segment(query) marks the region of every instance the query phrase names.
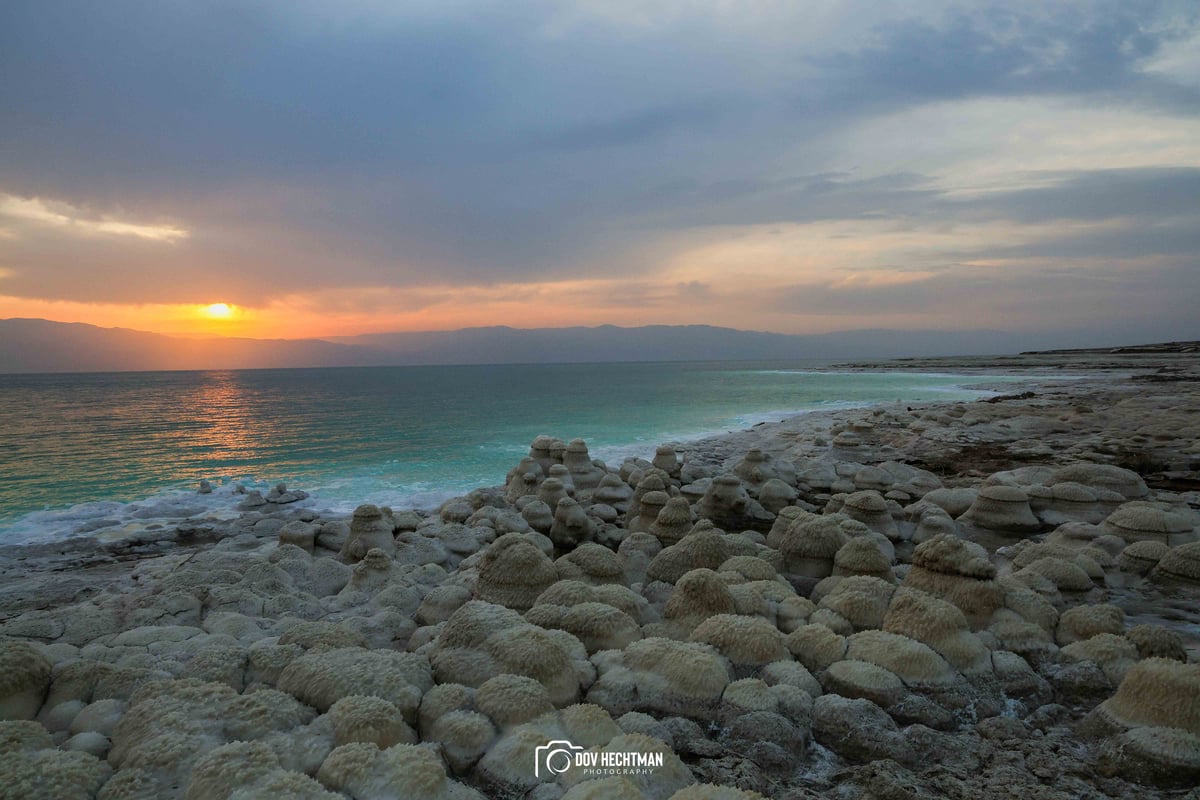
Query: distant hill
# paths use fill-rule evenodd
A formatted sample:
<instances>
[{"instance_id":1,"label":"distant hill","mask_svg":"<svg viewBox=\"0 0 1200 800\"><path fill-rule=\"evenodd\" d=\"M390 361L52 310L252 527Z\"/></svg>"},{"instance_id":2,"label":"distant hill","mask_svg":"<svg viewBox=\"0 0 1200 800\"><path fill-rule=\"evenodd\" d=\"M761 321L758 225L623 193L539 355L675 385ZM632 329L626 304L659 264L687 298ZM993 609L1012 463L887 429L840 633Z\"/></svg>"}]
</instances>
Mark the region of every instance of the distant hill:
<instances>
[{"instance_id":1,"label":"distant hill","mask_svg":"<svg viewBox=\"0 0 1200 800\"><path fill-rule=\"evenodd\" d=\"M989 331L920 331L862 330L816 335L788 335L699 325L677 326L656 325L630 328L612 326L524 329L501 326L430 332L401 332L321 339L184 338L127 329L33 319L0 319L0 373L313 367L440 364L730 360L850 359L1004 354L1045 347L1113 346L1122 343L1095 332L1078 331L1054 334Z\"/></svg>"},{"instance_id":2,"label":"distant hill","mask_svg":"<svg viewBox=\"0 0 1200 800\"><path fill-rule=\"evenodd\" d=\"M629 361L739 360L883 358L914 354L933 355L987 354L1013 352L1013 345L1026 339L995 331L962 332L866 330L816 335L791 335L741 330L703 325L622 327L604 325L596 327L518 329L505 326L470 328L451 331L382 333L329 339L334 342L389 351L405 359L404 363L525 363Z\"/></svg>"},{"instance_id":3,"label":"distant hill","mask_svg":"<svg viewBox=\"0 0 1200 800\"><path fill-rule=\"evenodd\" d=\"M183 338L121 328L105 328L79 323L61 323L38 319L0 319L0 373L169 370L174 369L234 369L268 367L342 366L386 363L390 355L364 348L318 340L263 340L244 338Z\"/></svg>"}]
</instances>

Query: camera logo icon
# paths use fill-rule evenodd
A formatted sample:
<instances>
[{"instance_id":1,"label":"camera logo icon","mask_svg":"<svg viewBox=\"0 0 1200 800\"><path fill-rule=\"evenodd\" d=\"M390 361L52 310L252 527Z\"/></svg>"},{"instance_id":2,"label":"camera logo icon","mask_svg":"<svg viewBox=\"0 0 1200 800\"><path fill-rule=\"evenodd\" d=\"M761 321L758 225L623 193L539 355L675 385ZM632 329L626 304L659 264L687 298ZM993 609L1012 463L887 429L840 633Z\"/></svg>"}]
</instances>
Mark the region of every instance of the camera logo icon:
<instances>
[{"instance_id":1,"label":"camera logo icon","mask_svg":"<svg viewBox=\"0 0 1200 800\"><path fill-rule=\"evenodd\" d=\"M555 740L535 748L535 777L543 777L541 773L545 772L547 777L555 776L566 772L575 762L575 754L582 752L586 749L566 740Z\"/></svg>"}]
</instances>

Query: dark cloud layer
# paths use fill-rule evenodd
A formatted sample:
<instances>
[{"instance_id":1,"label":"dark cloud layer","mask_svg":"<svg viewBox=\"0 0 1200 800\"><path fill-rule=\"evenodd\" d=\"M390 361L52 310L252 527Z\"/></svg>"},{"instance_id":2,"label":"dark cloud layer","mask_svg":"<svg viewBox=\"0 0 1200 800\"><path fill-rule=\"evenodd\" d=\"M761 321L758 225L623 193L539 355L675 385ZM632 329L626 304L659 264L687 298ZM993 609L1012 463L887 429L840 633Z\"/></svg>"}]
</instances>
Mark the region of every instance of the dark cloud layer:
<instances>
[{"instance_id":1,"label":"dark cloud layer","mask_svg":"<svg viewBox=\"0 0 1200 800\"><path fill-rule=\"evenodd\" d=\"M984 193L953 191L931 170L829 161L830 144L865 121L931 104L1047 96L1085 107L1189 119L1200 113L1198 85L1145 67L1166 49L1197 34L1197 9L1184 2L1087 2L1056 4L911 4L901 16L866 24L852 5L817 32L805 14L749 4L736 21L698 13L648 22L590 15L587 6L547 2L370 4L13 0L0 8L0 195L58 200L94 217L177 224L191 235L172 244L113 236L73 236L0 217L0 269L1 294L81 300L191 302L196 280L222 285L233 301L252 305L294 287L424 285L647 275L669 239L699 228L876 219L915 229L999 221L1029 227L1056 220L1102 224L1102 230L1036 237L988 250L936 254L941 271L973 259L1161 259L1162 281L1183 281L1198 249L1200 165L1168 163L1155 168L1114 168L1101 160L1088 168L1012 176L1013 185ZM798 290L800 297L859 310L914 302L929 284L905 288ZM1103 297L1140 288L1115 280ZM708 294L698 283L683 287L691 297ZM1070 291L1051 281L1045 292Z\"/></svg>"}]
</instances>

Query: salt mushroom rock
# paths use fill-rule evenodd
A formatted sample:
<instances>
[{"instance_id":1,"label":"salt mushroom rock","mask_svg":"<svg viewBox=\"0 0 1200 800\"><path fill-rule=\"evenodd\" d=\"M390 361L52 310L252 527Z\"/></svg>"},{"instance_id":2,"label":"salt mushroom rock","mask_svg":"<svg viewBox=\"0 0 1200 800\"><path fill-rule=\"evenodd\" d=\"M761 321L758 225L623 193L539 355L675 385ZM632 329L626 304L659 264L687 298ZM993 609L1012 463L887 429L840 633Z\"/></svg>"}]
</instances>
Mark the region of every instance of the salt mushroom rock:
<instances>
[{"instance_id":1,"label":"salt mushroom rock","mask_svg":"<svg viewBox=\"0 0 1200 800\"><path fill-rule=\"evenodd\" d=\"M575 637L562 630L545 630L528 622L517 613L504 607L479 601L472 601L459 608L444 625L429 653L430 661L439 682L459 683L469 687L477 687L493 676L506 672L531 677L544 685L555 705L565 705L575 701L579 695L581 683L590 679L594 671L588 662L585 648Z\"/></svg>"},{"instance_id":2,"label":"salt mushroom rock","mask_svg":"<svg viewBox=\"0 0 1200 800\"><path fill-rule=\"evenodd\" d=\"M606 472L592 463L585 441L577 438L570 441L563 452L563 465L568 469L577 490L591 490L597 487Z\"/></svg>"},{"instance_id":3,"label":"salt mushroom rock","mask_svg":"<svg viewBox=\"0 0 1200 800\"><path fill-rule=\"evenodd\" d=\"M562 456L565 452L566 443L556 438L544 434L536 436L531 445L529 455L541 468L544 473L548 473L551 466L562 463Z\"/></svg>"},{"instance_id":4,"label":"salt mushroom rock","mask_svg":"<svg viewBox=\"0 0 1200 800\"><path fill-rule=\"evenodd\" d=\"M278 543L296 546L311 554L314 550L316 538L320 527L301 520L293 520L284 524L280 529L278 536Z\"/></svg>"},{"instance_id":5,"label":"salt mushroom rock","mask_svg":"<svg viewBox=\"0 0 1200 800\"><path fill-rule=\"evenodd\" d=\"M395 545L393 533L393 525L391 519L385 516L379 507L372 504L362 504L355 509L351 523L349 536L341 550L340 557L352 562L360 561L370 549L379 549L390 558L395 552Z\"/></svg>"},{"instance_id":6,"label":"salt mushroom rock","mask_svg":"<svg viewBox=\"0 0 1200 800\"><path fill-rule=\"evenodd\" d=\"M792 505L799 497L797 490L789 484L778 478L770 478L759 487L757 499L767 512L777 514L783 509Z\"/></svg>"},{"instance_id":7,"label":"salt mushroom rock","mask_svg":"<svg viewBox=\"0 0 1200 800\"><path fill-rule=\"evenodd\" d=\"M560 482L567 495L574 498L578 492L573 476L569 469L563 464L552 465L547 474L547 479L554 479Z\"/></svg>"},{"instance_id":8,"label":"salt mushroom rock","mask_svg":"<svg viewBox=\"0 0 1200 800\"><path fill-rule=\"evenodd\" d=\"M435 625L445 621L460 607L472 598L471 590L463 586L452 584L443 584L432 589L424 596L414 616L417 622L424 625Z\"/></svg>"},{"instance_id":9,"label":"salt mushroom rock","mask_svg":"<svg viewBox=\"0 0 1200 800\"><path fill-rule=\"evenodd\" d=\"M295 585L306 588L315 597L324 597L335 595L345 587L353 573L352 568L333 558L320 557L315 558L295 545L282 544L268 555L268 562L281 568L291 576Z\"/></svg>"},{"instance_id":10,"label":"salt mushroom rock","mask_svg":"<svg viewBox=\"0 0 1200 800\"><path fill-rule=\"evenodd\" d=\"M338 700L330 707L329 712L333 727L333 739L335 746L356 742L371 742L382 748L386 748L398 743L415 744L418 737L406 722L402 713L394 704L382 698L368 695L351 695Z\"/></svg>"},{"instance_id":11,"label":"salt mushroom rock","mask_svg":"<svg viewBox=\"0 0 1200 800\"><path fill-rule=\"evenodd\" d=\"M686 485L695 483L712 477L712 470L704 464L698 462L695 453L688 453L683 456L683 462L680 468L679 477L681 484Z\"/></svg>"},{"instance_id":12,"label":"salt mushroom rock","mask_svg":"<svg viewBox=\"0 0 1200 800\"><path fill-rule=\"evenodd\" d=\"M626 574L631 584L644 582L646 573L650 563L663 549L662 543L655 537L646 533L633 533L626 536L621 542L617 549L618 556L622 559L625 566Z\"/></svg>"},{"instance_id":13,"label":"salt mushroom rock","mask_svg":"<svg viewBox=\"0 0 1200 800\"><path fill-rule=\"evenodd\" d=\"M911 689L941 689L951 686L961 680L956 670L940 655L927 645L905 636L881 630L864 630L847 637L846 658L865 661L887 669L898 676Z\"/></svg>"},{"instance_id":14,"label":"salt mushroom rock","mask_svg":"<svg viewBox=\"0 0 1200 800\"><path fill-rule=\"evenodd\" d=\"M1022 580L1039 576L1049 580L1059 591L1078 592L1085 592L1095 588L1093 580L1081 566L1060 558L1044 557L1035 560L1013 575Z\"/></svg>"},{"instance_id":15,"label":"salt mushroom rock","mask_svg":"<svg viewBox=\"0 0 1200 800\"><path fill-rule=\"evenodd\" d=\"M651 532L661 511L666 507L671 498L665 491L656 490L647 492L641 496L638 506L638 515L627 522L627 529L631 532Z\"/></svg>"},{"instance_id":16,"label":"salt mushroom rock","mask_svg":"<svg viewBox=\"0 0 1200 800\"><path fill-rule=\"evenodd\" d=\"M759 672L761 679L769 686L776 686L780 685L793 687L807 694L810 698L819 696L822 692L820 684L803 664L789 659L773 662L764 666Z\"/></svg>"},{"instance_id":17,"label":"salt mushroom rock","mask_svg":"<svg viewBox=\"0 0 1200 800\"><path fill-rule=\"evenodd\" d=\"M532 678L509 674L500 674L486 681L476 690L474 701L477 709L488 716L494 724L503 730L529 721L548 713L553 713L555 708L544 686Z\"/></svg>"},{"instance_id":18,"label":"salt mushroom rock","mask_svg":"<svg viewBox=\"0 0 1200 800\"><path fill-rule=\"evenodd\" d=\"M594 585L613 584L621 584L625 583L624 566L619 556L610 549L594 543L585 543L555 561L554 565L559 580L572 580Z\"/></svg>"},{"instance_id":19,"label":"salt mushroom rock","mask_svg":"<svg viewBox=\"0 0 1200 800\"><path fill-rule=\"evenodd\" d=\"M712 569L698 568L687 572L677 580L664 608L663 614L666 627L677 632L678 638L686 638L702 622L713 616L736 613L736 604L728 586Z\"/></svg>"},{"instance_id":20,"label":"salt mushroom rock","mask_svg":"<svg viewBox=\"0 0 1200 800\"><path fill-rule=\"evenodd\" d=\"M1048 542L1034 542L1030 540L1022 540L1009 551L1012 555L1012 567L1018 571L1042 558L1057 558L1065 561L1074 562L1081 551ZM1103 571L1094 577L1103 579ZM1076 565L1088 571L1081 563Z\"/></svg>"},{"instance_id":21,"label":"salt mushroom rock","mask_svg":"<svg viewBox=\"0 0 1200 800\"><path fill-rule=\"evenodd\" d=\"M812 516L809 512L798 506L788 506L779 511L766 537L766 545L771 548L778 549L786 530L795 522L800 519Z\"/></svg>"},{"instance_id":22,"label":"salt mushroom rock","mask_svg":"<svg viewBox=\"0 0 1200 800\"><path fill-rule=\"evenodd\" d=\"M744 678L730 683L723 692L716 720L722 724L728 725L738 717L759 712L776 713L779 709L779 698L763 680L756 678Z\"/></svg>"},{"instance_id":23,"label":"salt mushroom rock","mask_svg":"<svg viewBox=\"0 0 1200 800\"><path fill-rule=\"evenodd\" d=\"M167 680L171 677L169 673L142 668L122 667L100 662L79 659L65 662L54 667L49 692L45 697L45 707L52 709L61 703L74 700L90 703L98 699L116 698L128 700L133 693L146 683Z\"/></svg>"},{"instance_id":24,"label":"salt mushroom rock","mask_svg":"<svg viewBox=\"0 0 1200 800\"><path fill-rule=\"evenodd\" d=\"M466 710L457 710L445 714L436 719L430 727L427 741L437 743L450 767L457 775L469 772L485 753L496 737L497 731L487 716L478 712Z\"/></svg>"},{"instance_id":25,"label":"salt mushroom rock","mask_svg":"<svg viewBox=\"0 0 1200 800\"><path fill-rule=\"evenodd\" d=\"M529 609L543 591L559 579L553 562L525 535L513 533L498 537L484 553L479 563L479 576L474 589L476 599L498 604L520 611Z\"/></svg>"},{"instance_id":26,"label":"salt mushroom rock","mask_svg":"<svg viewBox=\"0 0 1200 800\"><path fill-rule=\"evenodd\" d=\"M794 521L779 538L777 547L783 558L783 572L795 576L816 579L828 577L833 571L836 554L847 542L849 538L836 518L822 516L807 515Z\"/></svg>"},{"instance_id":27,"label":"salt mushroom rock","mask_svg":"<svg viewBox=\"0 0 1200 800\"><path fill-rule=\"evenodd\" d=\"M1117 492L1130 501L1147 496L1149 491L1143 480L1133 471L1114 466L1088 463L1079 463L1058 469L1046 482L1049 486L1064 482L1078 483L1096 489L1104 489Z\"/></svg>"},{"instance_id":28,"label":"salt mushroom rock","mask_svg":"<svg viewBox=\"0 0 1200 800\"><path fill-rule=\"evenodd\" d=\"M990 667L990 653L978 636L970 631L966 618L956 606L922 591L901 586L894 593L880 627L886 632L899 634L927 645L963 674L973 674L988 671Z\"/></svg>"},{"instance_id":29,"label":"salt mushroom rock","mask_svg":"<svg viewBox=\"0 0 1200 800\"><path fill-rule=\"evenodd\" d=\"M658 470L652 468L643 474L638 475L632 495L627 506L626 515L627 524L638 518L642 499L645 495L651 492L665 492L669 495L670 479L665 474ZM648 519L651 523L655 517L651 515Z\"/></svg>"},{"instance_id":30,"label":"salt mushroom rock","mask_svg":"<svg viewBox=\"0 0 1200 800\"><path fill-rule=\"evenodd\" d=\"M1150 573L1171 548L1161 541L1145 540L1130 544L1121 551L1119 562L1121 568L1125 571L1141 575L1145 575Z\"/></svg>"},{"instance_id":31,"label":"salt mushroom rock","mask_svg":"<svg viewBox=\"0 0 1200 800\"><path fill-rule=\"evenodd\" d=\"M1172 546L1185 543L1194 539L1194 531L1192 521L1182 513L1171 511L1150 503L1135 501L1124 504L1110 514L1102 526L1106 531L1121 537L1125 542L1156 541Z\"/></svg>"},{"instance_id":32,"label":"salt mushroom rock","mask_svg":"<svg viewBox=\"0 0 1200 800\"><path fill-rule=\"evenodd\" d=\"M654 521L647 531L666 546L674 544L684 537L692 527L694 519L691 507L684 497L675 497L668 500L665 505L661 507Z\"/></svg>"},{"instance_id":33,"label":"salt mushroom rock","mask_svg":"<svg viewBox=\"0 0 1200 800\"><path fill-rule=\"evenodd\" d=\"M1200 584L1200 542L1194 542L1173 547L1161 557L1157 565L1151 573L1151 579L1159 583Z\"/></svg>"},{"instance_id":34,"label":"salt mushroom rock","mask_svg":"<svg viewBox=\"0 0 1200 800\"><path fill-rule=\"evenodd\" d=\"M90 753L55 749L53 741L37 723L30 721L0 721L0 773L3 777L3 786L0 791L7 798L58 800L86 800L94 797L113 772L111 767Z\"/></svg>"},{"instance_id":35,"label":"salt mushroom rock","mask_svg":"<svg viewBox=\"0 0 1200 800\"><path fill-rule=\"evenodd\" d=\"M554 477L547 477L540 485L537 492L537 499L544 503L551 509L556 509L559 501L570 496L561 479Z\"/></svg>"},{"instance_id":36,"label":"salt mushroom rock","mask_svg":"<svg viewBox=\"0 0 1200 800\"><path fill-rule=\"evenodd\" d=\"M1029 504L1029 496L1018 487L1001 485L985 485L980 490L970 508L959 517L958 521L988 532L1012 536L1021 536L1038 532L1041 528L1041 523L1034 514Z\"/></svg>"},{"instance_id":37,"label":"salt mushroom rock","mask_svg":"<svg viewBox=\"0 0 1200 800\"><path fill-rule=\"evenodd\" d=\"M838 457L851 460L857 458L864 448L864 443L862 439L857 433L850 431L841 431L836 434L831 441L831 450Z\"/></svg>"},{"instance_id":38,"label":"salt mushroom rock","mask_svg":"<svg viewBox=\"0 0 1200 800\"><path fill-rule=\"evenodd\" d=\"M523 506L521 510L521 517L533 530L543 534L548 534L554 525L554 515L549 505L538 499L534 498Z\"/></svg>"},{"instance_id":39,"label":"salt mushroom rock","mask_svg":"<svg viewBox=\"0 0 1200 800\"><path fill-rule=\"evenodd\" d=\"M886 502L877 491L859 491L847 495L843 500L841 512L865 524L868 528L885 536L894 542L900 538L899 530Z\"/></svg>"},{"instance_id":40,"label":"salt mushroom rock","mask_svg":"<svg viewBox=\"0 0 1200 800\"><path fill-rule=\"evenodd\" d=\"M548 605L571 606L583 603L604 603L623 612L636 620L645 620L649 615L649 605L646 599L624 586L610 583L591 584L578 580L559 580L539 596L535 605Z\"/></svg>"},{"instance_id":41,"label":"salt mushroom rock","mask_svg":"<svg viewBox=\"0 0 1200 800\"><path fill-rule=\"evenodd\" d=\"M1124 632L1125 615L1121 608L1110 604L1077 606L1063 612L1059 619L1056 637L1060 645L1066 645L1091 638L1099 634L1109 634L1120 635Z\"/></svg>"},{"instance_id":42,"label":"salt mushroom rock","mask_svg":"<svg viewBox=\"0 0 1200 800\"><path fill-rule=\"evenodd\" d=\"M193 770L183 800L230 800L250 796L271 796L297 798L308 800L334 800L342 796L325 790L317 781L306 775L283 768L275 751L266 744L259 742L234 742L216 747L198 760Z\"/></svg>"},{"instance_id":43,"label":"salt mushroom rock","mask_svg":"<svg viewBox=\"0 0 1200 800\"><path fill-rule=\"evenodd\" d=\"M694 629L689 640L711 645L732 662L735 668L757 667L788 657L789 653L784 644L783 634L767 621L757 617L723 614L708 618Z\"/></svg>"},{"instance_id":44,"label":"salt mushroom rock","mask_svg":"<svg viewBox=\"0 0 1200 800\"><path fill-rule=\"evenodd\" d=\"M0 640L0 720L26 720L34 718L43 704L51 684L52 664L34 645L14 640Z\"/></svg>"},{"instance_id":45,"label":"salt mushroom rock","mask_svg":"<svg viewBox=\"0 0 1200 800\"><path fill-rule=\"evenodd\" d=\"M903 682L893 673L877 665L862 661L848 659L833 663L821 676L821 683L823 691L849 698L863 698L884 707L890 706L900 700L906 690Z\"/></svg>"},{"instance_id":46,"label":"salt mushroom rock","mask_svg":"<svg viewBox=\"0 0 1200 800\"><path fill-rule=\"evenodd\" d=\"M1120 683L1126 673L1140 658L1135 645L1123 636L1107 633L1101 633L1087 639L1077 641L1063 647L1060 651L1061 658L1068 661L1090 661L1099 666L1108 680L1115 685Z\"/></svg>"},{"instance_id":47,"label":"salt mushroom rock","mask_svg":"<svg viewBox=\"0 0 1200 800\"><path fill-rule=\"evenodd\" d=\"M508 502L515 504L527 497L536 497L540 483L545 479L540 467L530 459L529 468L512 476L507 480L505 497Z\"/></svg>"},{"instance_id":48,"label":"salt mushroom rock","mask_svg":"<svg viewBox=\"0 0 1200 800\"><path fill-rule=\"evenodd\" d=\"M559 550L570 550L582 543L592 540L596 533L596 524L587 514L577 501L569 497L564 497L558 502L549 536Z\"/></svg>"},{"instance_id":49,"label":"salt mushroom rock","mask_svg":"<svg viewBox=\"0 0 1200 800\"><path fill-rule=\"evenodd\" d=\"M1060 525L1067 522L1076 521L1088 523L1100 523L1105 517L1108 511L1100 505L1095 490L1082 484L1065 481L1051 486L1029 486L1030 504L1036 515L1046 524Z\"/></svg>"},{"instance_id":50,"label":"salt mushroom rock","mask_svg":"<svg viewBox=\"0 0 1200 800\"><path fill-rule=\"evenodd\" d=\"M880 579L888 583L896 583L890 559L886 556L874 540L866 537L856 537L851 539L836 552L834 559L833 575L842 577L855 576L868 576Z\"/></svg>"},{"instance_id":51,"label":"salt mushroom rock","mask_svg":"<svg viewBox=\"0 0 1200 800\"><path fill-rule=\"evenodd\" d=\"M623 656L624 669L634 684L636 705L639 709L689 717L711 718L727 685L733 678L731 665L716 649L706 644L651 637L634 642L625 649ZM613 688L612 684L623 679L620 670L611 670L602 674L588 694L588 700L609 707L606 701Z\"/></svg>"},{"instance_id":52,"label":"salt mushroom rock","mask_svg":"<svg viewBox=\"0 0 1200 800\"><path fill-rule=\"evenodd\" d=\"M786 636L785 643L788 649L805 668L814 673L827 669L829 665L845 657L847 646L846 637L838 634L824 625L816 622L801 626Z\"/></svg>"},{"instance_id":53,"label":"salt mushroom rock","mask_svg":"<svg viewBox=\"0 0 1200 800\"><path fill-rule=\"evenodd\" d=\"M1104 736L1138 727L1174 728L1200 735L1200 665L1182 663L1169 659L1152 658L1139 661L1126 672L1115 694L1095 708L1080 725L1081 732L1089 735Z\"/></svg>"},{"instance_id":54,"label":"salt mushroom rock","mask_svg":"<svg viewBox=\"0 0 1200 800\"><path fill-rule=\"evenodd\" d=\"M745 582L764 581L775 581L778 576L773 566L765 560L756 556L740 555L732 557L722 564L718 570L719 573L727 573L739 575Z\"/></svg>"},{"instance_id":55,"label":"salt mushroom rock","mask_svg":"<svg viewBox=\"0 0 1200 800\"><path fill-rule=\"evenodd\" d=\"M1188 657L1182 639L1178 633L1159 625L1142 624L1132 628L1125 633L1126 638L1135 645L1140 659L1153 658L1165 658L1187 663Z\"/></svg>"},{"instance_id":56,"label":"salt mushroom rock","mask_svg":"<svg viewBox=\"0 0 1200 800\"><path fill-rule=\"evenodd\" d=\"M592 500L596 503L606 504L616 509L618 513L625 513L634 494L634 490L618 476L607 472L593 491Z\"/></svg>"},{"instance_id":57,"label":"salt mushroom rock","mask_svg":"<svg viewBox=\"0 0 1200 800\"><path fill-rule=\"evenodd\" d=\"M647 579L674 583L687 572L693 569L702 568L715 570L730 557L737 554L731 541L732 537L728 537L711 527L698 523L686 536L675 544L662 549L649 564L646 575Z\"/></svg>"},{"instance_id":58,"label":"salt mushroom rock","mask_svg":"<svg viewBox=\"0 0 1200 800\"><path fill-rule=\"evenodd\" d=\"M871 576L851 576L838 581L832 590L820 598L818 610L826 609L833 612L849 623L852 629L859 630L871 628L877 628L881 626L896 587L887 582ZM816 617L813 621L820 621L821 617Z\"/></svg>"},{"instance_id":59,"label":"salt mushroom rock","mask_svg":"<svg viewBox=\"0 0 1200 800\"><path fill-rule=\"evenodd\" d=\"M942 508L952 517L956 518L967 512L974 503L978 496L978 490L971 488L956 488L945 487L931 490L923 496L922 500Z\"/></svg>"},{"instance_id":60,"label":"salt mushroom rock","mask_svg":"<svg viewBox=\"0 0 1200 800\"><path fill-rule=\"evenodd\" d=\"M949 602L961 609L973 627L979 627L987 623L993 613L1005 605L1004 593L994 580L996 573L995 567L989 561L985 550L973 543L947 535L940 535L918 545L914 550L912 564L903 581L903 585L926 592Z\"/></svg>"},{"instance_id":61,"label":"salt mushroom rock","mask_svg":"<svg viewBox=\"0 0 1200 800\"><path fill-rule=\"evenodd\" d=\"M733 530L749 529L767 531L775 516L764 509L761 504L751 498L736 475L728 475L716 476L697 505L698 516L711 520L713 524L724 529Z\"/></svg>"},{"instance_id":62,"label":"salt mushroom rock","mask_svg":"<svg viewBox=\"0 0 1200 800\"><path fill-rule=\"evenodd\" d=\"M483 800L484 796L475 790L448 778L440 758L433 750L418 746L401 744L382 750L370 743L352 743L334 749L321 765L316 777L325 787L358 800L374 800L378 798L392 798L417 797L429 800Z\"/></svg>"},{"instance_id":63,"label":"salt mushroom rock","mask_svg":"<svg viewBox=\"0 0 1200 800\"><path fill-rule=\"evenodd\" d=\"M673 478L679 478L682 464L673 446L664 444L657 447L655 455L651 463L656 468L668 474Z\"/></svg>"},{"instance_id":64,"label":"salt mushroom rock","mask_svg":"<svg viewBox=\"0 0 1200 800\"><path fill-rule=\"evenodd\" d=\"M423 696L418 713L419 731L422 739L427 739L431 727L438 718L453 711L474 709L476 689L453 683L442 683L436 685Z\"/></svg>"},{"instance_id":65,"label":"salt mushroom rock","mask_svg":"<svg viewBox=\"0 0 1200 800\"><path fill-rule=\"evenodd\" d=\"M992 654L995 663L995 654L1002 651L1011 652L1029 663L1040 663L1056 656L1059 651L1051 632L1008 608L1004 608L995 612L984 634L988 638L990 647L996 648ZM1035 594L1030 590L1026 589L1031 594Z\"/></svg>"},{"instance_id":66,"label":"salt mushroom rock","mask_svg":"<svg viewBox=\"0 0 1200 800\"><path fill-rule=\"evenodd\" d=\"M873 465L864 465L854 473L853 482L858 490L870 490L882 493L888 491L896 482L895 477L889 472L881 467Z\"/></svg>"},{"instance_id":67,"label":"salt mushroom rock","mask_svg":"<svg viewBox=\"0 0 1200 800\"><path fill-rule=\"evenodd\" d=\"M352 647L307 653L288 664L281 673L278 688L321 711L326 711L339 699L353 695L369 695L387 700L401 710L407 720L414 721L422 693L432 688L433 678L429 663L424 656L400 651L368 650Z\"/></svg>"},{"instance_id":68,"label":"salt mushroom rock","mask_svg":"<svg viewBox=\"0 0 1200 800\"><path fill-rule=\"evenodd\" d=\"M793 465L786 460L777 458L759 449L752 448L746 452L733 468L733 474L749 485L758 487L772 479L777 479L789 485L795 485L797 477L796 471Z\"/></svg>"},{"instance_id":69,"label":"salt mushroom rock","mask_svg":"<svg viewBox=\"0 0 1200 800\"><path fill-rule=\"evenodd\" d=\"M403 580L404 574L402 568L395 564L387 553L378 548L372 548L365 553L360 561L353 566L349 580L338 596L349 596L355 598L350 602L361 602L380 591L395 579ZM264 590L276 595L287 594L293 587L289 585L277 587L266 581L259 574L251 582L256 594ZM255 615L260 612L261 605L253 606L246 612ZM239 610L240 604L228 610Z\"/></svg>"},{"instance_id":70,"label":"salt mushroom rock","mask_svg":"<svg viewBox=\"0 0 1200 800\"><path fill-rule=\"evenodd\" d=\"M956 536L960 535L958 525L946 510L934 504L921 502L922 508L916 522L916 527L912 539L915 544L919 544L941 534Z\"/></svg>"},{"instance_id":71,"label":"salt mushroom rock","mask_svg":"<svg viewBox=\"0 0 1200 800\"><path fill-rule=\"evenodd\" d=\"M604 650L622 650L631 642L642 638L642 633L636 620L624 612L608 604L594 602L577 604L570 606L536 606L525 615L527 619L543 628L565 630L578 639L590 654Z\"/></svg>"}]
</instances>

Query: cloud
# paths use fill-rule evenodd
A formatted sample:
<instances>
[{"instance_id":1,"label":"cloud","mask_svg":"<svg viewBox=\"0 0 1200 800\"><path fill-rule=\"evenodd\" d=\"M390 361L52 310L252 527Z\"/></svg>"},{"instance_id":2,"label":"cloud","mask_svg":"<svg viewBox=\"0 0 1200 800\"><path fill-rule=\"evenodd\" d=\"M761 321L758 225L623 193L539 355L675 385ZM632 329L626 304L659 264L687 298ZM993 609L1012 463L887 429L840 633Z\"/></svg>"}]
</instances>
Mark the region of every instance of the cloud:
<instances>
[{"instance_id":1,"label":"cloud","mask_svg":"<svg viewBox=\"0 0 1200 800\"><path fill-rule=\"evenodd\" d=\"M141 239L169 243L188 238L188 230L172 225L158 225L134 223L110 217L88 218L82 210L60 201L49 201L38 198L24 198L0 192L0 224L28 224L34 227L52 227L62 232L87 236L102 235L126 236ZM16 235L9 226L8 232L11 237Z\"/></svg>"},{"instance_id":2,"label":"cloud","mask_svg":"<svg viewBox=\"0 0 1200 800\"><path fill-rule=\"evenodd\" d=\"M865 7L854 2L643 3L462 0L397 4L375 0L189 4L128 0L75 4L64 14L31 0L0 5L0 75L0 257L8 296L97 303L197 303L213 298L264 311L291 297L325 298L363 325L416 320L419 312L464 298L486 296L489 310L519 313L521 286L592 315L598 301L614 319L653 321L690 302L716 322L754 319L747 309L789 286L822 287L829 302L804 312L825 326L833 309L851 318L854 298L882 313L890 293L899 315L920 298L977 281L976 264L1057 263L1099 258L1098 275L1119 258L1130 268L1173 276L1187 250L1200 158L1200 88L1188 76L1199 31L1196 8L1147 2L985 3L933 0ZM963 316L986 304L964 291L947 295ZM1061 285L1033 283L1067 306L1084 302ZM298 303L298 329L320 315L316 304ZM805 325L799 317L778 312L770 324ZM1126 303L1152 313L1155 293Z\"/></svg>"}]
</instances>

